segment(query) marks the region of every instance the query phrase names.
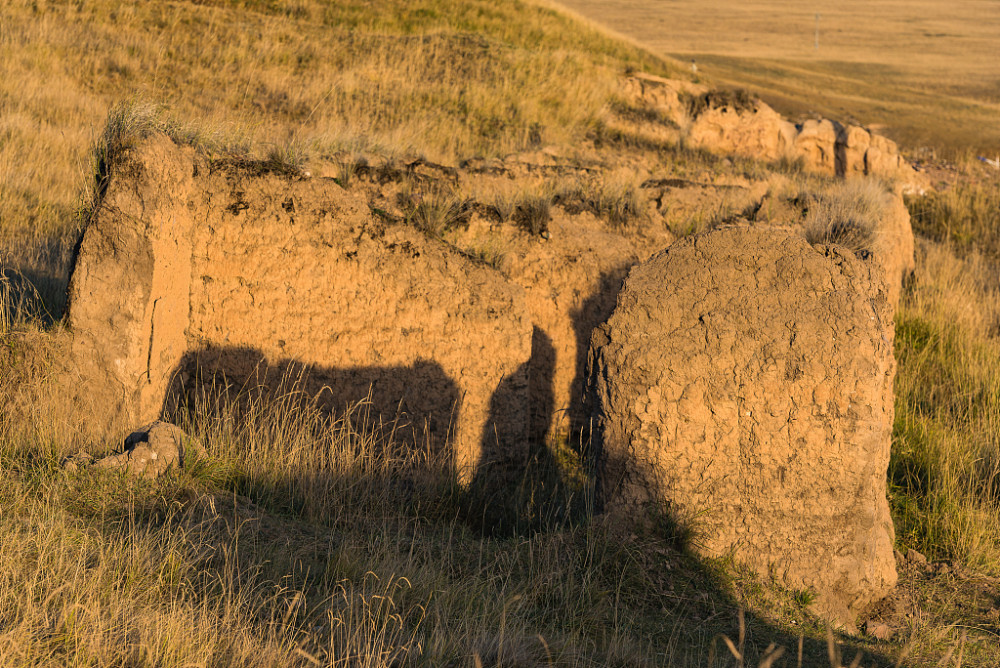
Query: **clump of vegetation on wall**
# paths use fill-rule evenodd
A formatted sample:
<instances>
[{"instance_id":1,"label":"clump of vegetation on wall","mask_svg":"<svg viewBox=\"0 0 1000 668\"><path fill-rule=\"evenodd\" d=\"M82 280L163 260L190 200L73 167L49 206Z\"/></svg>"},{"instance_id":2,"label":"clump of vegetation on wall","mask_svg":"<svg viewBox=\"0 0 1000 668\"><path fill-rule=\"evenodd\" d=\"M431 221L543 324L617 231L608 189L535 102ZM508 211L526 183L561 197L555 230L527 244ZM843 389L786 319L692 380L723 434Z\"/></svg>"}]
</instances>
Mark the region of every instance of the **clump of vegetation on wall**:
<instances>
[{"instance_id":1,"label":"clump of vegetation on wall","mask_svg":"<svg viewBox=\"0 0 1000 668\"><path fill-rule=\"evenodd\" d=\"M851 179L838 184L816 197L809 206L804 225L807 240L813 244L827 244L838 245L855 252L871 251L875 238L875 231L880 221L886 213L886 191L882 183L873 179Z\"/></svg>"}]
</instances>

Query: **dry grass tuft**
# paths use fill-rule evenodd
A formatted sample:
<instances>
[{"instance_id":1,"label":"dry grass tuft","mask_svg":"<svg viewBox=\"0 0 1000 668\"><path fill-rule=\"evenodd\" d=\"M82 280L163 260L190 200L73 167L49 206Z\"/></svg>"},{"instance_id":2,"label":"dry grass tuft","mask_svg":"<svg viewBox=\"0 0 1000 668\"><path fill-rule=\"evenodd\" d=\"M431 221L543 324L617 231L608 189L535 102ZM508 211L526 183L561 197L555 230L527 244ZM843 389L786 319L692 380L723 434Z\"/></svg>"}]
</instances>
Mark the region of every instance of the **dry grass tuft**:
<instances>
[{"instance_id":1,"label":"dry grass tuft","mask_svg":"<svg viewBox=\"0 0 1000 668\"><path fill-rule=\"evenodd\" d=\"M503 270L507 255L507 249L500 235L490 234L461 249L463 253L475 260L483 263L498 270Z\"/></svg>"},{"instance_id":2,"label":"dry grass tuft","mask_svg":"<svg viewBox=\"0 0 1000 668\"><path fill-rule=\"evenodd\" d=\"M623 227L642 215L642 196L640 187L635 178L626 176L612 179L604 183L600 191L596 206L600 216L606 218L613 227Z\"/></svg>"},{"instance_id":3,"label":"dry grass tuft","mask_svg":"<svg viewBox=\"0 0 1000 668\"><path fill-rule=\"evenodd\" d=\"M579 179L555 185L554 202L571 213L588 211L605 220L614 228L620 229L642 216L644 199L639 180L635 174L620 171L611 174L604 180Z\"/></svg>"},{"instance_id":4,"label":"dry grass tuft","mask_svg":"<svg viewBox=\"0 0 1000 668\"><path fill-rule=\"evenodd\" d=\"M400 193L399 204L404 213L404 222L415 227L431 237L440 238L448 231L457 227L467 225L473 211L473 200L454 193L453 189L446 187L434 187L420 190L413 189Z\"/></svg>"},{"instance_id":5,"label":"dry grass tuft","mask_svg":"<svg viewBox=\"0 0 1000 668\"><path fill-rule=\"evenodd\" d=\"M548 232L548 224L551 219L551 199L548 195L536 194L523 194L517 199L512 218L518 225L533 235L542 235Z\"/></svg>"},{"instance_id":6,"label":"dry grass tuft","mask_svg":"<svg viewBox=\"0 0 1000 668\"><path fill-rule=\"evenodd\" d=\"M838 184L816 197L809 208L804 225L804 232L809 243L838 245L857 253L873 250L877 226L886 213L886 190L882 182L872 179L851 179Z\"/></svg>"},{"instance_id":7,"label":"dry grass tuft","mask_svg":"<svg viewBox=\"0 0 1000 668\"><path fill-rule=\"evenodd\" d=\"M690 117L696 118L708 110L719 109L730 109L736 112L754 111L757 107L757 99L747 90L743 88L736 89L718 89L710 90L700 95L684 94L681 100L684 104Z\"/></svg>"}]
</instances>

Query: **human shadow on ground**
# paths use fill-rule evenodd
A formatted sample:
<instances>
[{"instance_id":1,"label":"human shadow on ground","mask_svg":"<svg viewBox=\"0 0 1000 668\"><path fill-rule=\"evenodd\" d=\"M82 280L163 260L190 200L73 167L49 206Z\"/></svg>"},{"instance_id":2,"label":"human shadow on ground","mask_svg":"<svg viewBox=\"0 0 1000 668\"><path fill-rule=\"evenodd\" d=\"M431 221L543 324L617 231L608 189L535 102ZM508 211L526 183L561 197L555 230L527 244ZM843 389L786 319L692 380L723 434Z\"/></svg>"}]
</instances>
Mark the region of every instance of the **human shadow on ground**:
<instances>
[{"instance_id":1,"label":"human shadow on ground","mask_svg":"<svg viewBox=\"0 0 1000 668\"><path fill-rule=\"evenodd\" d=\"M575 485L568 483L565 470L556 459L545 437L554 411L554 385L555 351L550 337L536 325L532 334L531 358L514 375L503 380L491 399L488 425L492 425L505 411L512 394L520 393L529 399L525 440L521 443L505 443L488 427L482 435L479 460L473 478L463 492L461 502L461 514L466 523L483 534L497 536L522 535L544 530L579 518L589 495L587 480Z\"/></svg>"}]
</instances>

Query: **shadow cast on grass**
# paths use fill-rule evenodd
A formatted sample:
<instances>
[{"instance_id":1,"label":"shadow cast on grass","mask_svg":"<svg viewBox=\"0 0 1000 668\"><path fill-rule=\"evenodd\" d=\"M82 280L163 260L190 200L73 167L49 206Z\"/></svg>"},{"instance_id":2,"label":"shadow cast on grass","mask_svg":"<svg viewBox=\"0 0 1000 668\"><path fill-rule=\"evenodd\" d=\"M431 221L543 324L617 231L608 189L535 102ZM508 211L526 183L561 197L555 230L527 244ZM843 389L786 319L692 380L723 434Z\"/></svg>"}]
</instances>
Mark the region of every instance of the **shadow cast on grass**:
<instances>
[{"instance_id":1,"label":"shadow cast on grass","mask_svg":"<svg viewBox=\"0 0 1000 668\"><path fill-rule=\"evenodd\" d=\"M21 320L35 321L44 327L49 327L60 320L65 312L68 286L73 253L74 235L64 235L27 240L13 239L7 248L0 248L0 309L5 310L0 315L0 322L12 323Z\"/></svg>"},{"instance_id":2,"label":"shadow cast on grass","mask_svg":"<svg viewBox=\"0 0 1000 668\"><path fill-rule=\"evenodd\" d=\"M590 613L604 625L626 620L617 632L649 647L649 665L754 666L767 657L773 642L787 650L774 666L797 666L799 638L755 611L741 615L736 590L752 604L769 586L722 563L700 560L689 550L692 531L653 503L626 520L594 511L594 478L585 466L572 477L544 440L532 438L524 455L512 456L494 437L483 435L481 462L470 484L458 485L447 443L460 396L456 385L433 361L400 367L308 368L288 359L269 366L259 351L240 347L193 352L178 368L163 412L205 439L217 461L194 471L220 500L235 493L252 505L264 528L255 530L253 543L270 564L266 572L320 570L326 578L361 578L385 553L412 556L425 549L418 568L442 569L455 576L446 587L471 586L476 592L488 582L507 582L495 595L502 600L508 587L532 599L533 610L523 623L552 639L560 625L537 620L567 618L571 635L591 626ZM533 387L549 387L531 413L536 427L551 420L554 358L550 337L536 328L528 367ZM829 666L828 648L817 623L798 611L813 636L802 641L802 666ZM483 666L511 665L513 655L488 634L474 649ZM525 391L520 372L500 385L491 401L491 416L504 414L511 394ZM866 652L866 665L890 666L894 661L851 639L841 638L848 663L860 648ZM138 521L162 522L162 508L149 508L134 514ZM230 503L231 526L241 522L240 504ZM447 607L439 612L444 629L456 623ZM556 557L537 562L532 551L556 550ZM546 594L544 582L563 582L556 596ZM721 635L728 636L744 658L736 660ZM714 638L714 659L708 662Z\"/></svg>"}]
</instances>

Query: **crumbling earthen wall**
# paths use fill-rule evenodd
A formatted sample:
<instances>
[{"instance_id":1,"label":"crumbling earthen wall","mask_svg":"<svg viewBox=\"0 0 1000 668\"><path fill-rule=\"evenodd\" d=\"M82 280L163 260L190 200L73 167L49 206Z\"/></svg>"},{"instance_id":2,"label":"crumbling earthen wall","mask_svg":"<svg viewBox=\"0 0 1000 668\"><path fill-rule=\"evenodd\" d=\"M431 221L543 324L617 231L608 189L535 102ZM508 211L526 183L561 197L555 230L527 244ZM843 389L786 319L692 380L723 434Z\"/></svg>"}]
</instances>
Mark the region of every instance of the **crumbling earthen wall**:
<instances>
[{"instance_id":1,"label":"crumbling earthen wall","mask_svg":"<svg viewBox=\"0 0 1000 668\"><path fill-rule=\"evenodd\" d=\"M486 457L492 458L523 445L527 423L527 382L532 328L522 292L489 268L478 265L408 226L386 224L371 214L365 201L331 181L265 172L260 165L211 162L158 135L132 151L114 172L101 206L85 234L72 279L69 321L75 333L75 351L85 375L145 421L158 415L169 383L180 373L195 375L191 365L224 358L237 385L253 363L280 364L292 361L333 382L326 389L335 408L366 398L364 384L391 385L403 376L412 405L377 407L390 418L402 409L414 423L429 425L425 438L453 443L456 467L466 476ZM445 410L441 395L458 399Z\"/></svg>"},{"instance_id":2,"label":"crumbling earthen wall","mask_svg":"<svg viewBox=\"0 0 1000 668\"><path fill-rule=\"evenodd\" d=\"M845 623L864 606L884 595L896 580L892 549L893 529L884 490L893 418L893 326L877 264L866 263L839 247L813 247L793 231L759 226L723 228L679 242L631 270L610 320L594 332L591 371L601 448L601 496L610 507L627 508L633 503L665 502L679 521L691 523L697 533L696 547L711 556L733 555L765 576L773 575L791 587L815 592L824 613Z\"/></svg>"},{"instance_id":3,"label":"crumbling earthen wall","mask_svg":"<svg viewBox=\"0 0 1000 668\"><path fill-rule=\"evenodd\" d=\"M685 102L711 92L703 85L645 75L637 75L625 80L622 92L631 103L660 113L671 122L664 136L684 141L685 145L723 154L739 155L764 160L776 161L782 159L801 160L806 169L831 176L852 176L875 175L899 180L907 188L918 191L926 187L924 180L900 154L895 142L861 127L841 124L827 119L809 120L797 125L788 121L762 101L758 100L745 109L732 104L707 105L693 112ZM644 133L652 137L664 133L646 129Z\"/></svg>"},{"instance_id":4,"label":"crumbling earthen wall","mask_svg":"<svg viewBox=\"0 0 1000 668\"><path fill-rule=\"evenodd\" d=\"M884 194L885 207L875 233L873 253L884 269L887 288L887 298L891 307L895 309L899 302L906 279L912 275L915 269L915 244L909 211L901 195L897 191Z\"/></svg>"}]
</instances>

